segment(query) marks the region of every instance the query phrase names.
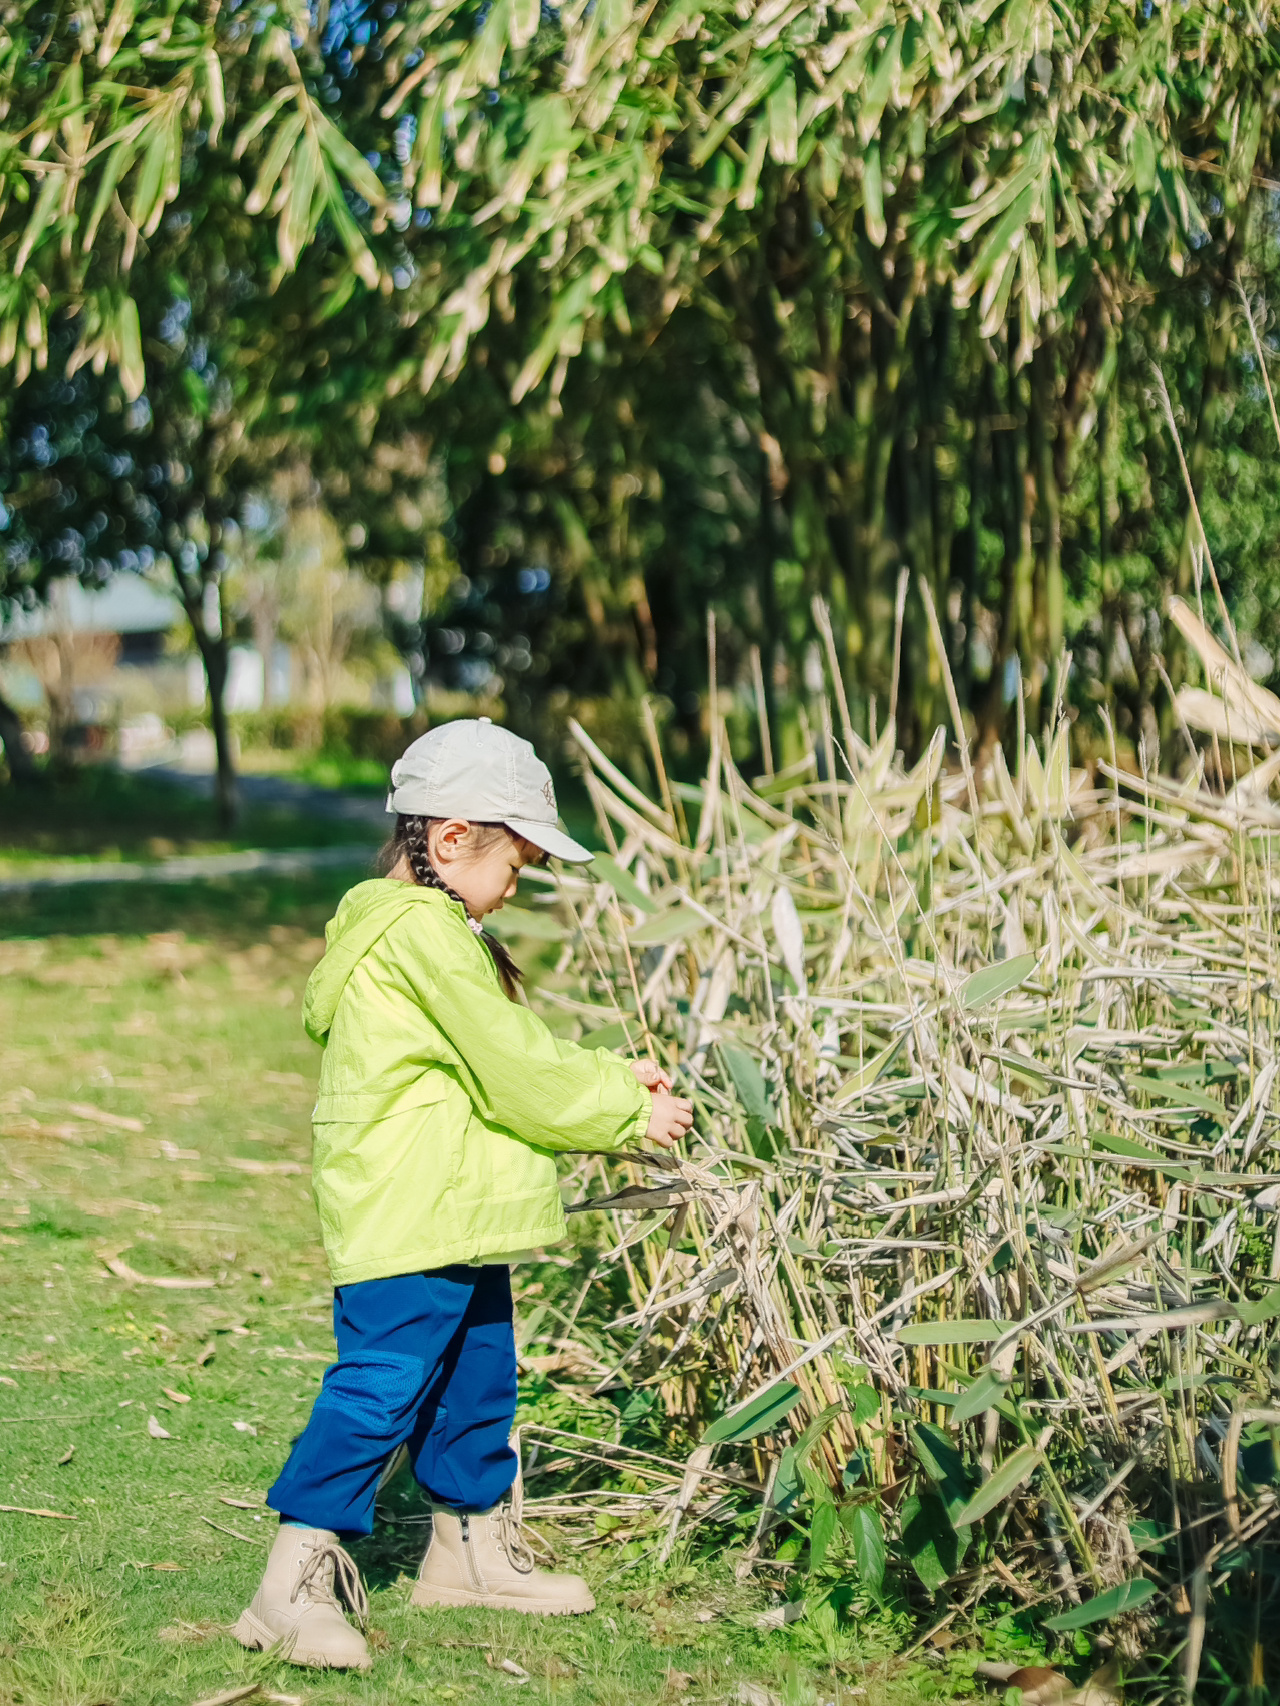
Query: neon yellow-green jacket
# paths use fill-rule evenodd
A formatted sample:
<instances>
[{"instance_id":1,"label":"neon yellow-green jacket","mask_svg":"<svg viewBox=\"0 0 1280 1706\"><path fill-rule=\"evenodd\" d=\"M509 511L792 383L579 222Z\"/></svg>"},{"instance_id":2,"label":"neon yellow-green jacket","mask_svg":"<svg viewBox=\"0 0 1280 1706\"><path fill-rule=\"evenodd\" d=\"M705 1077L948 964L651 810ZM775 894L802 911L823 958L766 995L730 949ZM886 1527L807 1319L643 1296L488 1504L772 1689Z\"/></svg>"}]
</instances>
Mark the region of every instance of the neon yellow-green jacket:
<instances>
[{"instance_id":1,"label":"neon yellow-green jacket","mask_svg":"<svg viewBox=\"0 0 1280 1706\"><path fill-rule=\"evenodd\" d=\"M469 927L463 907L437 891L384 878L364 882L347 893L326 930L327 950L308 981L303 1008L307 1033L325 1049L314 1116L313 1177L326 1250L335 1285L500 1257L560 1239L566 1231L553 1151L617 1151L645 1135L651 1100L623 1059L557 1039L531 1011L505 997L488 951Z\"/></svg>"}]
</instances>

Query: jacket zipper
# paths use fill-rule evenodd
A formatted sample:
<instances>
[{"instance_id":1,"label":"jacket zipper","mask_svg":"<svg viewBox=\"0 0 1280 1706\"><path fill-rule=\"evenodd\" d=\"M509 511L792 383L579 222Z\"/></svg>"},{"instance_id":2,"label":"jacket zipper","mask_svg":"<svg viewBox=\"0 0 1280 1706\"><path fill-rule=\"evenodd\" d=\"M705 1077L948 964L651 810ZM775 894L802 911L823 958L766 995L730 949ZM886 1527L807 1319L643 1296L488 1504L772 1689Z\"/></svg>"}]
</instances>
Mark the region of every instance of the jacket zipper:
<instances>
[{"instance_id":1,"label":"jacket zipper","mask_svg":"<svg viewBox=\"0 0 1280 1706\"><path fill-rule=\"evenodd\" d=\"M471 1541L469 1513L463 1511L460 1515L460 1526L461 1538L466 1565L466 1571L473 1589L477 1592L483 1592L484 1588L475 1561Z\"/></svg>"}]
</instances>

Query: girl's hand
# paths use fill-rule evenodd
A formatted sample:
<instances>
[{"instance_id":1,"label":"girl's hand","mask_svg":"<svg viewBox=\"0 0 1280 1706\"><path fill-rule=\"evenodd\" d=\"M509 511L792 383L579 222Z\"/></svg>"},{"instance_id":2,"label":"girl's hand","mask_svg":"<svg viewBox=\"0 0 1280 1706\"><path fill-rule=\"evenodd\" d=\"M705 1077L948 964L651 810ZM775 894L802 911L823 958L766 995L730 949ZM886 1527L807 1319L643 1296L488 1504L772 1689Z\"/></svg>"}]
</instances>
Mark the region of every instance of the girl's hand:
<instances>
[{"instance_id":1,"label":"girl's hand","mask_svg":"<svg viewBox=\"0 0 1280 1706\"><path fill-rule=\"evenodd\" d=\"M651 1091L663 1090L669 1092L672 1087L671 1075L650 1059L634 1060L629 1063L633 1072L640 1084Z\"/></svg>"},{"instance_id":2,"label":"girl's hand","mask_svg":"<svg viewBox=\"0 0 1280 1706\"><path fill-rule=\"evenodd\" d=\"M664 1148L672 1148L678 1140L688 1133L693 1123L693 1106L689 1099L674 1096L666 1090L654 1087L652 1091L652 1107L646 1135L650 1141Z\"/></svg>"}]
</instances>

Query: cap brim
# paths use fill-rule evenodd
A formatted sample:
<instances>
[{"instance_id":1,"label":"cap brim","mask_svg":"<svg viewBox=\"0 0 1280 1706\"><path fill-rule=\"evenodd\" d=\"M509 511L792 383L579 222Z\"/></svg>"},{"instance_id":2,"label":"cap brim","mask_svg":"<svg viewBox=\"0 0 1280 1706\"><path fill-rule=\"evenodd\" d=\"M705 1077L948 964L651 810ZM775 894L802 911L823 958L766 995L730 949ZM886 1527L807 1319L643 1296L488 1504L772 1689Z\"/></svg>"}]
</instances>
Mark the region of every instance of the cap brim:
<instances>
[{"instance_id":1,"label":"cap brim","mask_svg":"<svg viewBox=\"0 0 1280 1706\"><path fill-rule=\"evenodd\" d=\"M555 826L540 822L507 818L503 820L508 828L552 856L565 862L578 864L590 862L596 855L576 842Z\"/></svg>"}]
</instances>

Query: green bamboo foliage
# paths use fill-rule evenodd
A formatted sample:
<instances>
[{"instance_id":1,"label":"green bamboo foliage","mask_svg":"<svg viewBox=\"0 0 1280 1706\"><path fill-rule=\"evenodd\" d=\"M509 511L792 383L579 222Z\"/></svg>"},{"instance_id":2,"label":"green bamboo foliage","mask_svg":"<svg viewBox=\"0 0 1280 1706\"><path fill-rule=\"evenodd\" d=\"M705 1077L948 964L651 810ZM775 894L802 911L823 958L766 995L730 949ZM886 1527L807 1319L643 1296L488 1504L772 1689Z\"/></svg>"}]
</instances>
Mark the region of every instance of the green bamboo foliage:
<instances>
[{"instance_id":1,"label":"green bamboo foliage","mask_svg":"<svg viewBox=\"0 0 1280 1706\"><path fill-rule=\"evenodd\" d=\"M247 212L275 219L280 265L293 270L326 217L353 274L372 288L378 269L347 199L354 192L375 215L385 213L389 201L381 180L318 104L296 53L310 29L303 14L280 6L248 8L232 19L207 6L136 7L132 0L118 0L112 8L86 6L77 15L77 28L40 43L44 13L33 6L15 8L6 22L9 76L5 88L8 132L0 141L0 228L11 241L8 288L0 308L0 356L19 381L47 359L49 317L59 310L82 311L84 339L72 366L105 360L118 369L127 397L136 398L145 384L129 275L189 181L220 156L230 100L238 127L230 157L251 161L256 174L243 201Z\"/></svg>"},{"instance_id":2,"label":"green bamboo foliage","mask_svg":"<svg viewBox=\"0 0 1280 1706\"><path fill-rule=\"evenodd\" d=\"M1020 364L1099 266L1123 277L1145 239L1176 271L1207 233L1188 165L1207 173L1228 212L1246 199L1264 137L1276 48L1270 11L1107 4L1068 9L1043 3L723 5L566 4L553 28L529 0L419 2L405 6L383 35L378 120L385 128L412 116L414 136L400 186L421 209L466 206L474 232L423 352L422 383L456 375L471 338L485 324L495 283L536 263L546 280L536 337L513 388L517 399L581 346L585 326L618 307L610 286L640 267L663 279L659 312L689 295L765 209L764 176L798 182L847 265L868 276L891 270L901 252L929 283L947 283L987 338L1015 318ZM229 13L181 2L147 8L86 6L60 67L39 56L35 5L20 7L10 23L4 219L18 276L35 261L73 297L84 270L66 262L90 253L124 279L201 151L218 149L226 124L255 173L245 210L276 220L281 266L293 269L327 215L355 273L371 285L378 271L344 191L384 214L394 195L316 100L318 40L304 9L259 2Z\"/></svg>"},{"instance_id":3,"label":"green bamboo foliage","mask_svg":"<svg viewBox=\"0 0 1280 1706\"><path fill-rule=\"evenodd\" d=\"M0 143L0 240L10 258L0 292L0 358L17 383L48 360L50 317L75 314L83 337L72 364L107 363L133 398L145 380L127 303L160 231L185 230L193 266L235 227L262 231L251 283L261 302L290 274L290 312L318 336L351 304L353 339L374 335L386 361L352 385L351 414L374 419L386 400L416 390L447 416L458 379L479 365L495 378L515 421L575 408L572 364L659 362L673 317L695 321L718 352L715 404L762 453L754 542L762 613L750 638L786 651L793 679L816 635L806 616L814 593L826 599L860 729L893 697L904 740L916 750L942 712L941 684L914 600L900 653L890 644L901 567L922 576L941 611L959 581L963 626L991 617L991 673L981 704L959 656L960 693L987 741L1003 732L1003 685L1016 664L1035 730L1052 718L1051 675L1069 631L1063 533L1112 452L1097 436L1122 416L1117 385L1138 388L1131 334L1162 344L1173 315L1193 314L1204 353L1188 454L1199 477L1235 335L1229 307L1266 209L1250 219L1254 184L1270 182L1277 34L1269 8L1003 2L654 4L573 0L553 15L527 0L409 0L369 24L374 35L331 40L303 6L251 0L232 11L176 0L155 8L96 0L52 27L31 0L11 10L3 41L6 111ZM246 351L223 354L255 379L254 420L297 409L298 399L246 331ZM1189 593L1196 541L1186 537L1171 589ZM1104 580L1109 525L1100 520L1094 556ZM970 568L998 532L1002 561ZM571 423L588 440L600 423Z\"/></svg>"}]
</instances>

